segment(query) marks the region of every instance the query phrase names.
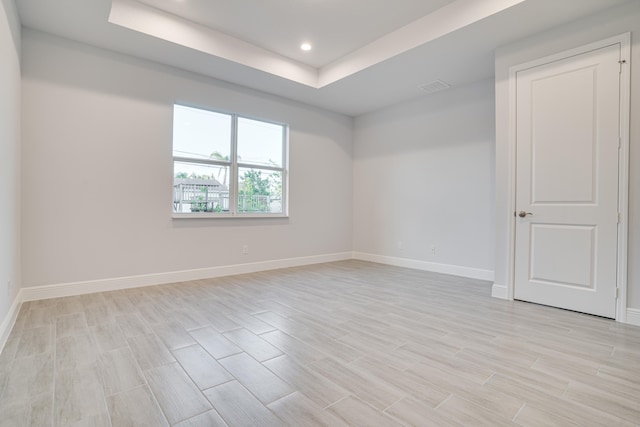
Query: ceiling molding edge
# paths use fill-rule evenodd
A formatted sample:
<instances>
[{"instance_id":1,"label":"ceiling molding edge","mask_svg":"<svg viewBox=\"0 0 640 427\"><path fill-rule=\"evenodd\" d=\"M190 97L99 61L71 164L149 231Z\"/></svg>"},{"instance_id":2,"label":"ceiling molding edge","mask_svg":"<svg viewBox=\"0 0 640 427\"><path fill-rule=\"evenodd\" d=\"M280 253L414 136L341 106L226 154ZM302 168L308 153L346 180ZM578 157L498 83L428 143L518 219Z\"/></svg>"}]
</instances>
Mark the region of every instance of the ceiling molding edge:
<instances>
[{"instance_id":1,"label":"ceiling molding edge","mask_svg":"<svg viewBox=\"0 0 640 427\"><path fill-rule=\"evenodd\" d=\"M467 26L501 12L527 0L457 0L382 37L372 42L319 70L319 87L325 86L408 51L428 43Z\"/></svg>"},{"instance_id":2,"label":"ceiling molding edge","mask_svg":"<svg viewBox=\"0 0 640 427\"><path fill-rule=\"evenodd\" d=\"M396 56L445 36L467 26L508 9L527 0L458 0L420 18L386 35L319 69L293 60L226 34L134 0L112 0L108 21L113 24L172 43L210 55L250 67L316 89L322 88Z\"/></svg>"},{"instance_id":3,"label":"ceiling molding edge","mask_svg":"<svg viewBox=\"0 0 640 427\"><path fill-rule=\"evenodd\" d=\"M218 31L166 12L143 4L134 0L112 0L108 21L113 24L201 52L218 57L256 69L314 88L318 88L318 70L313 67L297 62Z\"/></svg>"}]
</instances>

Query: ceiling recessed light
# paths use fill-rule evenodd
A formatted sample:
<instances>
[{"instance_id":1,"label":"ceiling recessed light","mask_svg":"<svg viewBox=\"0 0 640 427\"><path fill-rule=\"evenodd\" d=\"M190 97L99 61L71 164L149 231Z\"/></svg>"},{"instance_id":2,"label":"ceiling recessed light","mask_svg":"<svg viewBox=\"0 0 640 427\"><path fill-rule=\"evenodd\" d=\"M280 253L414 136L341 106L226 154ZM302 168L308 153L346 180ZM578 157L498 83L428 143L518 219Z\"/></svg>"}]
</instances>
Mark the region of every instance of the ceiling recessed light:
<instances>
[{"instance_id":1,"label":"ceiling recessed light","mask_svg":"<svg viewBox=\"0 0 640 427\"><path fill-rule=\"evenodd\" d=\"M300 47L303 51L307 51L311 50L312 47L311 44L307 43L303 43Z\"/></svg>"}]
</instances>

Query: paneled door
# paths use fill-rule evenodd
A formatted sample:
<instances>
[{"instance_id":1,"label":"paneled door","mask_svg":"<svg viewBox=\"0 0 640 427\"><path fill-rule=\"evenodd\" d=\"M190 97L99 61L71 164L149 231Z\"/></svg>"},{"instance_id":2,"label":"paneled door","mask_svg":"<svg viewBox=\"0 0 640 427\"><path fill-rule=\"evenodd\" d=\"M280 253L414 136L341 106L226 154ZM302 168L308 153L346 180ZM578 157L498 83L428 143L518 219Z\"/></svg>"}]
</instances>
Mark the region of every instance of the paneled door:
<instances>
[{"instance_id":1,"label":"paneled door","mask_svg":"<svg viewBox=\"0 0 640 427\"><path fill-rule=\"evenodd\" d=\"M518 299L613 318L616 314L616 292L618 221L618 178L620 133L620 43L517 72L516 77L516 207L514 298Z\"/></svg>"}]
</instances>

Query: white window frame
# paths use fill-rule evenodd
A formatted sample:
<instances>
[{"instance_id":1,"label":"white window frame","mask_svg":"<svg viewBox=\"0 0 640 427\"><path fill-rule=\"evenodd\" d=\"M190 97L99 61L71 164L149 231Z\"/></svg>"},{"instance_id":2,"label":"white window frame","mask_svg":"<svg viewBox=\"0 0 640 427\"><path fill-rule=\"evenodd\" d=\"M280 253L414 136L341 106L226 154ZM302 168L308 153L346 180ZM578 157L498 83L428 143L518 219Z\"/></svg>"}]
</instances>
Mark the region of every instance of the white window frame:
<instances>
[{"instance_id":1,"label":"white window frame","mask_svg":"<svg viewBox=\"0 0 640 427\"><path fill-rule=\"evenodd\" d=\"M212 159L199 159L172 155L172 171L174 171L175 162L181 162L217 166L228 166L230 171L229 182L229 212L201 212L181 213L172 211L172 217L176 219L221 218L288 218L288 158L289 136L289 126L283 123L224 111L216 110L185 104L175 103L173 107L178 106L197 109L230 116L231 120L230 162ZM281 126L283 130L282 135L282 152L281 167L261 165L238 161L237 155L238 135L238 121L241 118ZM280 172L282 177L282 193L281 198L282 212L273 213L263 212L240 212L238 208L239 192L238 186L239 168L246 168L276 172ZM172 188L174 181L175 171L172 175Z\"/></svg>"}]
</instances>

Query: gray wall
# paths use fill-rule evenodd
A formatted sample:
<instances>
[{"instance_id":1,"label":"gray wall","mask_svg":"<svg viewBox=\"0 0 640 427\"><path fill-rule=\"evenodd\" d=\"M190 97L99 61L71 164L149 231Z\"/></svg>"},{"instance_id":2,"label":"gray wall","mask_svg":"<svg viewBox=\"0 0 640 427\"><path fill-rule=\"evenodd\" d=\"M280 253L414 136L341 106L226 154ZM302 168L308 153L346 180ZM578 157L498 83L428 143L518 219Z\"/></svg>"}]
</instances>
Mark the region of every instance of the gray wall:
<instances>
[{"instance_id":1,"label":"gray wall","mask_svg":"<svg viewBox=\"0 0 640 427\"><path fill-rule=\"evenodd\" d=\"M495 132L494 85L492 79L467 86L455 88L359 117L355 120L354 135L354 251L431 263L431 267L453 266L493 271L494 223L494 150Z\"/></svg>"},{"instance_id":2,"label":"gray wall","mask_svg":"<svg viewBox=\"0 0 640 427\"><path fill-rule=\"evenodd\" d=\"M351 250L352 186L352 119L204 77L25 29L23 40L23 196L22 203L23 231L23 287L181 271L279 259L339 253ZM172 114L174 102L224 110L290 124L290 219L172 219ZM249 245L249 255L242 255L242 245Z\"/></svg>"},{"instance_id":3,"label":"gray wall","mask_svg":"<svg viewBox=\"0 0 640 427\"><path fill-rule=\"evenodd\" d=\"M20 60L21 42L20 25L13 0L1 0L0 5L0 146L0 311L0 323L5 318L20 288L20 148ZM0 349L3 343L0 336Z\"/></svg>"}]
</instances>

